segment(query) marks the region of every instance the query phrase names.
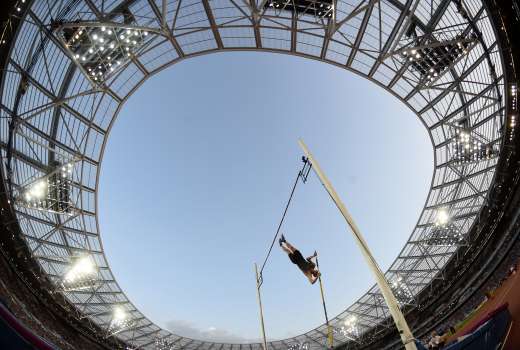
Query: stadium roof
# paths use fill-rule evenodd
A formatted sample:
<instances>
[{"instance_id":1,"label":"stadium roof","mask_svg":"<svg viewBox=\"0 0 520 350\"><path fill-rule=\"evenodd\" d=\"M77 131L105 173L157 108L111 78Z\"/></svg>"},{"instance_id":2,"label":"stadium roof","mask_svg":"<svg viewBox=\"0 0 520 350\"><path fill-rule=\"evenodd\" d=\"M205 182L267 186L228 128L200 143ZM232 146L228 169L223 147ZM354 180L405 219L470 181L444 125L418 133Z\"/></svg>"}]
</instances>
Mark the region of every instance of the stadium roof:
<instances>
[{"instance_id":1,"label":"stadium roof","mask_svg":"<svg viewBox=\"0 0 520 350\"><path fill-rule=\"evenodd\" d=\"M486 9L480 1L436 0L349 0L345 1L315 0L125 0L121 1L73 0L51 2L35 0L17 2L14 10L22 19L9 50L1 87L0 143L5 177L22 231L33 256L60 292L76 307L80 317L86 317L103 329L107 337L116 336L136 348L151 349L175 346L191 350L261 349L261 344L216 344L175 335L157 326L135 307L117 283L104 254L97 217L97 194L100 166L110 129L124 103L148 77L184 59L213 52L243 50L285 53L330 63L369 79L398 98L419 117L428 132L434 149L434 171L430 191L422 212L408 241L386 274L403 309L417 308L416 297L436 280L445 278L443 269L461 246L474 244L468 233L474 226L487 202L504 141L511 137L516 121L504 119L505 96L512 87L505 87L501 51ZM348 345L371 340L363 336L376 327L392 327L387 308L378 288L374 286L332 320L334 343ZM300 336L268 343L275 350L291 348L323 348L326 343L326 326L321 325Z\"/></svg>"}]
</instances>

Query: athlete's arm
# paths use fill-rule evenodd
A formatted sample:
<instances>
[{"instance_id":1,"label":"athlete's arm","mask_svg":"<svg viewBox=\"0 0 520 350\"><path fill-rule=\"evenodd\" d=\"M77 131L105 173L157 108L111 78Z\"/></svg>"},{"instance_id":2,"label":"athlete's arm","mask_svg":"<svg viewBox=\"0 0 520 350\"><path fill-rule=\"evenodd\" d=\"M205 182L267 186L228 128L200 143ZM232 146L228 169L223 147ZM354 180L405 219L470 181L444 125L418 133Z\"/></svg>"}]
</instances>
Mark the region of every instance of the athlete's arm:
<instances>
[{"instance_id":1,"label":"athlete's arm","mask_svg":"<svg viewBox=\"0 0 520 350\"><path fill-rule=\"evenodd\" d=\"M315 251L313 255L308 257L307 260L308 261L310 261L316 257L317 257L317 252Z\"/></svg>"}]
</instances>

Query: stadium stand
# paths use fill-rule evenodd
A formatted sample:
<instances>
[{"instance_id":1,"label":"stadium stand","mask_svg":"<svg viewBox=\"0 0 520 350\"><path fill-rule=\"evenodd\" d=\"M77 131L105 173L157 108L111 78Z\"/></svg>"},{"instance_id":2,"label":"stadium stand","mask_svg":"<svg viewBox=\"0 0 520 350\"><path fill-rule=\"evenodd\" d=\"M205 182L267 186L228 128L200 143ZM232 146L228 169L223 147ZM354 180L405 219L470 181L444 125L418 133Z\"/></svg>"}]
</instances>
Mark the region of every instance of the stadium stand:
<instances>
[{"instance_id":1,"label":"stadium stand","mask_svg":"<svg viewBox=\"0 0 520 350\"><path fill-rule=\"evenodd\" d=\"M8 344L13 348L22 350L27 349L50 350L57 350L58 348L44 340L34 333L17 319L8 309L4 304L0 303L0 343L4 344Z\"/></svg>"},{"instance_id":2,"label":"stadium stand","mask_svg":"<svg viewBox=\"0 0 520 350\"><path fill-rule=\"evenodd\" d=\"M461 350L465 349L470 350L480 350L497 349L502 345L504 338L508 333L511 323L511 318L506 305L504 305L483 320L481 320L482 324L473 329L459 338L457 342L451 345L444 347L445 350Z\"/></svg>"}]
</instances>

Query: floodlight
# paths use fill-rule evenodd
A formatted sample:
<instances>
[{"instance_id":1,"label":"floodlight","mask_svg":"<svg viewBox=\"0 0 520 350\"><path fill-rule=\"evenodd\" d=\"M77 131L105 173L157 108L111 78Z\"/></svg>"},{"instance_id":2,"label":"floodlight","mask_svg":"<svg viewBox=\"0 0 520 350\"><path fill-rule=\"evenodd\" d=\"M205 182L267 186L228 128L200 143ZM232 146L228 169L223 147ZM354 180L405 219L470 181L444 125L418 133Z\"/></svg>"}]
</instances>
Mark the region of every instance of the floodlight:
<instances>
[{"instance_id":1,"label":"floodlight","mask_svg":"<svg viewBox=\"0 0 520 350\"><path fill-rule=\"evenodd\" d=\"M76 58L77 62L84 70L88 72L90 78L96 83L101 84L105 82L108 77L114 70L109 65L114 59L123 61L128 61L131 56L127 54L129 48L124 46L132 45L134 50L139 50L143 44L148 33L139 29L129 29L116 26L88 27L76 27L75 25L62 27L61 32L57 33L64 39L67 48L71 51L72 56ZM131 25L135 24L135 19L128 9L124 9L125 24ZM84 31L85 35L81 35ZM94 70L94 74L90 73Z\"/></svg>"},{"instance_id":2,"label":"floodlight","mask_svg":"<svg viewBox=\"0 0 520 350\"><path fill-rule=\"evenodd\" d=\"M510 86L509 92L510 92L509 98L510 110L511 111L510 118L510 126L511 130L509 136L509 140L512 140L514 134L512 129L516 128L518 113L518 94L517 96L518 91L517 84L513 82Z\"/></svg>"},{"instance_id":3,"label":"floodlight","mask_svg":"<svg viewBox=\"0 0 520 350\"><path fill-rule=\"evenodd\" d=\"M281 11L294 12L301 14L312 16L321 19L325 19L332 18L334 7L332 0L294 0L290 1L284 0L269 0L265 2L264 9L273 9Z\"/></svg>"},{"instance_id":4,"label":"floodlight","mask_svg":"<svg viewBox=\"0 0 520 350\"><path fill-rule=\"evenodd\" d=\"M480 136L472 129L468 118L464 118L457 121L455 126L453 124L454 134L451 141L451 159L453 165L461 166L495 158L498 154L498 149L494 148L493 144L488 142Z\"/></svg>"},{"instance_id":5,"label":"floodlight","mask_svg":"<svg viewBox=\"0 0 520 350\"><path fill-rule=\"evenodd\" d=\"M356 325L357 321L357 317L353 315L352 315L344 320L344 325L347 327L351 327Z\"/></svg>"},{"instance_id":6,"label":"floodlight","mask_svg":"<svg viewBox=\"0 0 520 350\"><path fill-rule=\"evenodd\" d=\"M113 320L115 322L119 322L123 321L127 317L126 313L122 308L118 307L114 309Z\"/></svg>"},{"instance_id":7,"label":"floodlight","mask_svg":"<svg viewBox=\"0 0 520 350\"><path fill-rule=\"evenodd\" d=\"M289 347L288 345L287 350L308 350L309 348L309 343L307 342L294 342L296 343L292 343Z\"/></svg>"},{"instance_id":8,"label":"floodlight","mask_svg":"<svg viewBox=\"0 0 520 350\"><path fill-rule=\"evenodd\" d=\"M494 158L496 157L498 153L491 144L487 144L481 141L468 130L461 129L455 131L455 136L452 140L451 147L453 165L464 165Z\"/></svg>"},{"instance_id":9,"label":"floodlight","mask_svg":"<svg viewBox=\"0 0 520 350\"><path fill-rule=\"evenodd\" d=\"M449 223L450 219L450 217L446 209L444 208L442 208L437 211L437 213L435 225L438 226L445 226Z\"/></svg>"},{"instance_id":10,"label":"floodlight","mask_svg":"<svg viewBox=\"0 0 520 350\"><path fill-rule=\"evenodd\" d=\"M17 204L31 209L42 210L59 213L70 213L72 208L72 204L70 200L70 190L73 167L73 163L69 163L62 165L58 162L54 162L52 170L50 172L24 187L20 188L18 194L15 194Z\"/></svg>"},{"instance_id":11,"label":"floodlight","mask_svg":"<svg viewBox=\"0 0 520 350\"><path fill-rule=\"evenodd\" d=\"M112 316L108 329L109 336L111 336L121 332L129 328L133 327L134 323L127 311L119 306L114 308Z\"/></svg>"},{"instance_id":12,"label":"floodlight","mask_svg":"<svg viewBox=\"0 0 520 350\"><path fill-rule=\"evenodd\" d=\"M345 318L342 322L342 326L338 328L334 328L333 332L338 334L350 340L354 340L354 341L358 338L360 334L360 330L358 324L358 320L356 316L354 315L349 315L349 316Z\"/></svg>"},{"instance_id":13,"label":"floodlight","mask_svg":"<svg viewBox=\"0 0 520 350\"><path fill-rule=\"evenodd\" d=\"M26 193L26 198L30 200L31 199L38 201L42 200L46 195L47 193L46 182L48 182L44 179L41 179L29 187L28 191Z\"/></svg>"},{"instance_id":14,"label":"floodlight","mask_svg":"<svg viewBox=\"0 0 520 350\"><path fill-rule=\"evenodd\" d=\"M164 339L156 339L155 342L155 349L158 350L174 350L175 348L175 343L171 341Z\"/></svg>"},{"instance_id":15,"label":"floodlight","mask_svg":"<svg viewBox=\"0 0 520 350\"><path fill-rule=\"evenodd\" d=\"M466 55L476 42L476 35L471 32L469 33L462 33L454 37L448 37L448 33L443 40L432 35L424 36L419 38L413 35L413 42L403 50L399 50L403 60L409 62L411 67L420 74L421 80L421 84L430 85L441 75L450 70L459 60L462 56ZM439 32L438 36L444 34Z\"/></svg>"},{"instance_id":16,"label":"floodlight","mask_svg":"<svg viewBox=\"0 0 520 350\"><path fill-rule=\"evenodd\" d=\"M94 272L94 266L92 262L89 257L85 256L85 257L80 258L66 275L64 280L72 282L80 278L84 275L91 274Z\"/></svg>"},{"instance_id":17,"label":"floodlight","mask_svg":"<svg viewBox=\"0 0 520 350\"><path fill-rule=\"evenodd\" d=\"M413 303L414 297L412 292L407 284L403 278L403 277L398 275L390 282L390 286L395 297L400 305L404 305L408 304L409 305Z\"/></svg>"},{"instance_id":18,"label":"floodlight","mask_svg":"<svg viewBox=\"0 0 520 350\"><path fill-rule=\"evenodd\" d=\"M97 287L100 283L98 276L98 269L90 256L87 255L79 257L73 258L70 269L65 274L61 283L61 291L65 292L78 290L91 289Z\"/></svg>"},{"instance_id":19,"label":"floodlight","mask_svg":"<svg viewBox=\"0 0 520 350\"><path fill-rule=\"evenodd\" d=\"M461 244L464 238L463 234L461 232L453 222L452 218L447 208L441 208L437 210L435 218L429 232L426 237L425 242L427 245L436 246L453 246Z\"/></svg>"}]
</instances>

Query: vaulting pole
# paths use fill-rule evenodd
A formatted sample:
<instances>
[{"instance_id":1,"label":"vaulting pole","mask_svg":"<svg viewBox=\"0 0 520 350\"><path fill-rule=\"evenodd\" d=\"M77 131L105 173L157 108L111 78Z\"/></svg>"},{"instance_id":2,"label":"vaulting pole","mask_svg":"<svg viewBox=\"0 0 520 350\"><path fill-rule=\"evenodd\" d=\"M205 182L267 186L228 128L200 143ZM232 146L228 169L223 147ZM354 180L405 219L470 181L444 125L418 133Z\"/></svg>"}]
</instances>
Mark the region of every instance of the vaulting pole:
<instances>
[{"instance_id":1,"label":"vaulting pole","mask_svg":"<svg viewBox=\"0 0 520 350\"><path fill-rule=\"evenodd\" d=\"M347 222L352 231L354 237L370 269L374 275L379 288L389 309L406 350L417 350L412 333L398 305L398 303L385 277L371 253L365 240L350 214L333 187L330 182L321 169L318 163L314 158L302 140L300 138L299 144L312 166L312 167L339 210Z\"/></svg>"},{"instance_id":2,"label":"vaulting pole","mask_svg":"<svg viewBox=\"0 0 520 350\"><path fill-rule=\"evenodd\" d=\"M263 346L264 350L268 350L267 345L265 330L263 313L263 309L262 305L261 296L260 290L261 286L258 269L258 266L255 262L254 266L255 268L256 280L257 298L259 306L260 313L261 333L262 331Z\"/></svg>"},{"instance_id":3,"label":"vaulting pole","mask_svg":"<svg viewBox=\"0 0 520 350\"><path fill-rule=\"evenodd\" d=\"M318 278L319 280L320 289L322 302L327 328L327 336L329 347L331 350L333 347L333 341L332 328L329 323L328 315L325 300L324 291L319 264L318 255L316 255L316 264L317 268L320 273Z\"/></svg>"}]
</instances>

